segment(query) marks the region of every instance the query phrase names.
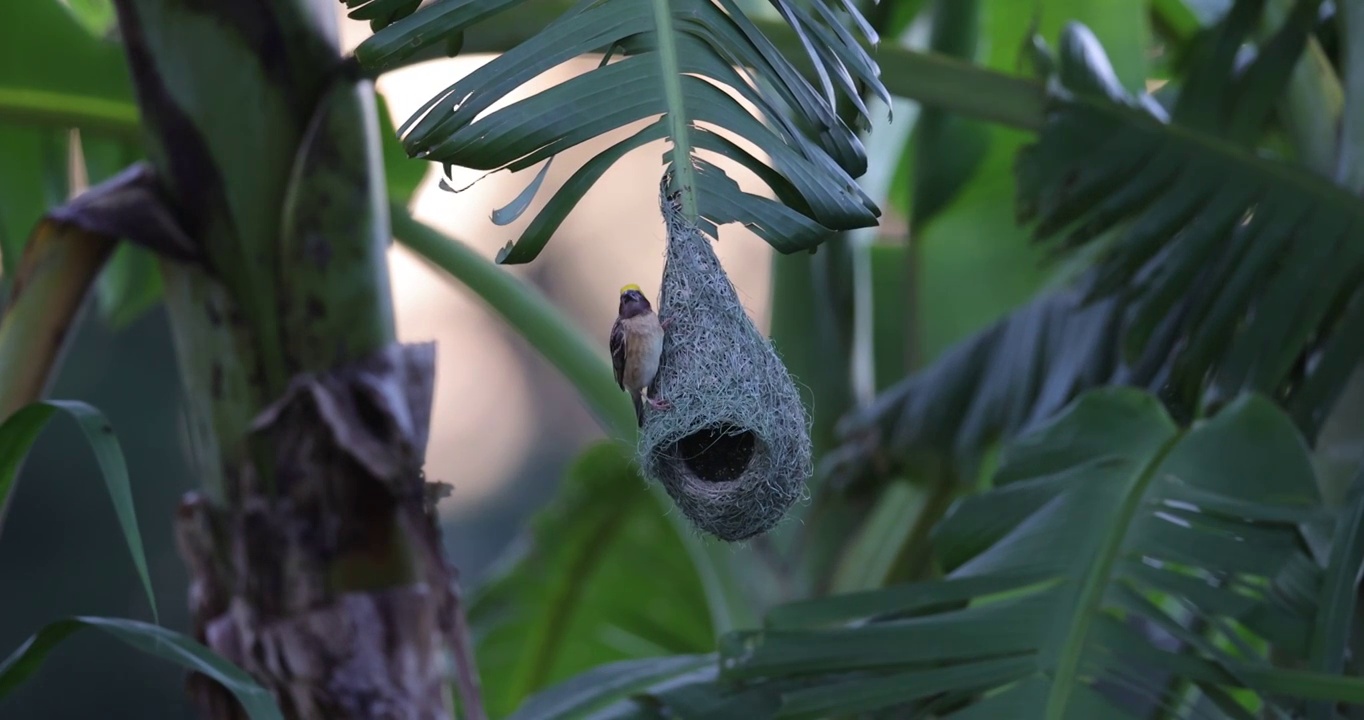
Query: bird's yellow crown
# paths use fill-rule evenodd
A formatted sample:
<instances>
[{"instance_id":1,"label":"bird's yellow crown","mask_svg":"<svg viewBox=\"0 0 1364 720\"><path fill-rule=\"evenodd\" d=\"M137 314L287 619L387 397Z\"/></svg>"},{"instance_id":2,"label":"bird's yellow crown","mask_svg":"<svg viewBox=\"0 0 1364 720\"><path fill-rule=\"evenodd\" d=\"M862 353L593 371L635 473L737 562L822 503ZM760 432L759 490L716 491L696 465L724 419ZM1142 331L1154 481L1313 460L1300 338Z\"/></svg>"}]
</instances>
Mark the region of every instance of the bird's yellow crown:
<instances>
[{"instance_id":1,"label":"bird's yellow crown","mask_svg":"<svg viewBox=\"0 0 1364 720\"><path fill-rule=\"evenodd\" d=\"M628 284L623 286L620 290L620 294L624 294L627 292L632 291L640 292L641 290L639 286L635 284Z\"/></svg>"}]
</instances>

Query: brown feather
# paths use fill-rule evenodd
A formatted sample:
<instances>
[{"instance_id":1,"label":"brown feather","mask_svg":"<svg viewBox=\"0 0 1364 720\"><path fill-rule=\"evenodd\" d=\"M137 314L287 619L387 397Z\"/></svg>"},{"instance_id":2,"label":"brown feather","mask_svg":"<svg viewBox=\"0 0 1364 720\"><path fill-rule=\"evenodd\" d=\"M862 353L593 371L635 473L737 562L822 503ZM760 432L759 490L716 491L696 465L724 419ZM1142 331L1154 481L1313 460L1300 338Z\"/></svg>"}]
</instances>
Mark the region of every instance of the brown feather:
<instances>
[{"instance_id":1,"label":"brown feather","mask_svg":"<svg viewBox=\"0 0 1364 720\"><path fill-rule=\"evenodd\" d=\"M648 302L639 292L633 291L622 294L619 314L612 327L610 338L610 349L615 379L619 387L629 393L636 412L637 422L643 426L643 397L645 392L652 393L651 386L657 373L662 347L663 331L657 316Z\"/></svg>"},{"instance_id":2,"label":"brown feather","mask_svg":"<svg viewBox=\"0 0 1364 720\"><path fill-rule=\"evenodd\" d=\"M620 389L625 390L623 382L626 352L626 340L621 320L619 317L613 324L610 335L610 351L615 379Z\"/></svg>"}]
</instances>

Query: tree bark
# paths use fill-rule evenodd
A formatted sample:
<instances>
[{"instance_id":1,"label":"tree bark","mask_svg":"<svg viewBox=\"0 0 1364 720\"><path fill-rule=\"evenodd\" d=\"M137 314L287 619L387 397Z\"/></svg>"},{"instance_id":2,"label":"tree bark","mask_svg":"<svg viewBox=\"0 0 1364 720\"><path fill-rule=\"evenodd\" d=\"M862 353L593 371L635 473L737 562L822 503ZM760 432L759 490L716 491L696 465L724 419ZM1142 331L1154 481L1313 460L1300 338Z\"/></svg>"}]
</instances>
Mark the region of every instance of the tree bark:
<instances>
[{"instance_id":1,"label":"tree bark","mask_svg":"<svg viewBox=\"0 0 1364 720\"><path fill-rule=\"evenodd\" d=\"M225 513L196 493L183 502L177 522L181 551L192 571L191 608L197 636L274 691L286 716L297 718L408 718L424 720L447 717L439 659L442 618L449 616L433 518L421 510L423 481L418 467L429 423L434 347L402 346L323 376L297 379L293 390L259 417L256 429L277 439L274 469L279 486L275 498L253 491L239 509ZM237 717L232 697L204 677L191 678L191 691L213 718ZM418 572L427 582L407 582L413 570L393 558L431 564Z\"/></svg>"},{"instance_id":2,"label":"tree bark","mask_svg":"<svg viewBox=\"0 0 1364 720\"><path fill-rule=\"evenodd\" d=\"M422 471L432 399L434 345L403 346L396 343L385 251L391 234L372 87L339 55L331 0L116 0L120 29L135 82L151 160L198 261L162 258L167 305L188 404L188 429L203 487L182 501L176 523L180 551L191 572L190 605L195 637L249 672L275 695L286 718L394 718L436 720L450 717L441 649L458 626L453 572L443 557ZM188 688L207 718L238 718L243 712L225 690L203 676L191 676Z\"/></svg>"}]
</instances>

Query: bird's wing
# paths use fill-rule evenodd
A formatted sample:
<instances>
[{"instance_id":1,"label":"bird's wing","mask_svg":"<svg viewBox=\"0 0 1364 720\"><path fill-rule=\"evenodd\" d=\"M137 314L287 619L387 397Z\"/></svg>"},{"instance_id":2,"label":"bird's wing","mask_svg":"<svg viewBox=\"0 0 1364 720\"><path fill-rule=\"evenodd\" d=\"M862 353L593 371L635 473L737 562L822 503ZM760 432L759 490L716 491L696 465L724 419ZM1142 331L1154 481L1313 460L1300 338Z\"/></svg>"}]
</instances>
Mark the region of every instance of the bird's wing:
<instances>
[{"instance_id":1,"label":"bird's wing","mask_svg":"<svg viewBox=\"0 0 1364 720\"><path fill-rule=\"evenodd\" d=\"M623 377L626 359L626 334L621 320L617 318L612 328L610 336L610 350L613 366L614 378L623 391Z\"/></svg>"}]
</instances>

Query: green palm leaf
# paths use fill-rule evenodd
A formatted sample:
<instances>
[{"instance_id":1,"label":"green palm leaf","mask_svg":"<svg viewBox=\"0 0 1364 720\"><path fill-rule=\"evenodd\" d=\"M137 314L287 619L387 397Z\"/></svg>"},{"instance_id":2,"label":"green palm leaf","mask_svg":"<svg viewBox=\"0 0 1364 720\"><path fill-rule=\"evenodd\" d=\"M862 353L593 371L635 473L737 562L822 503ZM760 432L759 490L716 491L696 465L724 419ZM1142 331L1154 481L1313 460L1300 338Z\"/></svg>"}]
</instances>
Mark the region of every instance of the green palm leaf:
<instances>
[{"instance_id":1,"label":"green palm leaf","mask_svg":"<svg viewBox=\"0 0 1364 720\"><path fill-rule=\"evenodd\" d=\"M1092 244L1112 228L1121 231L1102 248L1090 297L1119 296L1131 304L1132 320L1124 330L1125 355L1130 359L1158 344L1173 353L1165 400L1189 412L1252 389L1288 401L1300 426L1312 435L1364 351L1364 300L1356 291L1364 265L1364 245L1356 239L1364 223L1364 202L1342 188L1296 164L1257 152L1254 145L1268 122L1315 20L1318 1L1301 0L1279 30L1260 46L1254 59L1238 67L1237 52L1258 21L1261 3L1242 0L1222 20L1202 59L1190 70L1168 120L1153 102L1128 97L1105 77L1106 60L1081 28L1072 28L1065 41L1070 91L1059 91L1037 143L1019 155L1018 196L1020 218L1034 222L1038 239L1058 238L1062 250ZM1157 329L1178 310L1171 334L1158 340Z\"/></svg>"},{"instance_id":2,"label":"green palm leaf","mask_svg":"<svg viewBox=\"0 0 1364 720\"><path fill-rule=\"evenodd\" d=\"M7 696L38 670L50 654L68 637L86 628L98 629L129 646L144 653L168 660L184 668L211 678L233 694L250 720L282 720L284 716L280 711L273 696L244 671L192 638L156 625L128 619L86 616L64 618L52 622L42 628L0 663L0 701Z\"/></svg>"},{"instance_id":3,"label":"green palm leaf","mask_svg":"<svg viewBox=\"0 0 1364 720\"><path fill-rule=\"evenodd\" d=\"M88 163L92 145L101 144L125 147L135 138L137 112L128 75L118 47L90 35L77 20L77 16L57 2L0 5L0 125L0 236L0 279L7 281L17 268L26 241L34 225L50 207L63 203L72 191L68 169L71 127L79 127Z\"/></svg>"},{"instance_id":4,"label":"green palm leaf","mask_svg":"<svg viewBox=\"0 0 1364 720\"><path fill-rule=\"evenodd\" d=\"M1213 706L1220 717L1250 717L1255 706L1300 711L1306 700L1364 701L1364 680L1272 665L1263 649L1269 643L1291 664L1306 661L1316 600L1299 589L1320 586L1323 573L1302 548L1301 524L1325 518L1307 449L1290 420L1264 398L1243 395L1210 420L1181 431L1153 395L1123 387L1087 393L1062 414L1010 446L991 492L960 501L934 533L945 579L794 603L772 611L764 629L731 634L722 641L717 682L699 676L689 692L709 695L727 709L741 703L753 711L746 717L815 717L893 709L902 717L931 706L953 717L1066 718L1136 718L1155 705L1170 715L1193 717L1195 702ZM668 704L683 691L674 681L645 693L652 703ZM1170 677L1190 684L1186 696L1169 695Z\"/></svg>"},{"instance_id":5,"label":"green palm leaf","mask_svg":"<svg viewBox=\"0 0 1364 720\"><path fill-rule=\"evenodd\" d=\"M839 97L853 104L858 122L867 120L858 86L867 87L889 102L875 63L844 25L841 14L851 18L872 43L876 36L851 3L845 1L838 12L823 0L772 0L772 4L797 35L821 83L817 91L733 0L581 0L541 31L435 96L399 129L409 156L486 171L527 169L585 141L640 122L648 123L584 164L499 258L500 263L532 261L583 194L625 153L664 138L671 144L667 165L686 212L714 236L720 223L742 222L783 253L814 248L834 231L874 225L880 211L853 179L866 171L866 155L858 136L835 112ZM386 26L356 49L356 59L370 72L381 72L453 42L464 29L497 13L515 11L521 0L444 0L412 12L405 2L347 0L353 14ZM488 109L525 83L574 57L601 52L621 58L493 112ZM778 200L743 191L714 160L722 156L756 173ZM521 215L543 178L543 171L528 190L493 218L504 225ZM746 140L768 157L764 162L735 141Z\"/></svg>"},{"instance_id":6,"label":"green palm leaf","mask_svg":"<svg viewBox=\"0 0 1364 720\"><path fill-rule=\"evenodd\" d=\"M620 661L604 664L559 683L537 695L510 716L510 720L566 720L581 717L619 716L614 714L597 712L609 707L619 708L629 704L620 701L635 692L656 687L661 683L697 675L714 679L714 655L676 655L664 657Z\"/></svg>"},{"instance_id":7,"label":"green palm leaf","mask_svg":"<svg viewBox=\"0 0 1364 720\"><path fill-rule=\"evenodd\" d=\"M471 599L469 619L477 641L477 655L489 711L496 717L506 717L527 695L596 665L625 659L710 650L715 636L704 590L686 550L653 504L626 450L616 443L605 442L591 446L577 459L563 481L559 497L537 517L492 578L483 583ZM576 690L567 697L520 707L520 717L545 717L539 708L578 698Z\"/></svg>"},{"instance_id":8,"label":"green palm leaf","mask_svg":"<svg viewBox=\"0 0 1364 720\"><path fill-rule=\"evenodd\" d=\"M869 404L844 416L837 427L841 445L827 455L820 470L841 488L877 477L896 477L915 467L955 466L962 480L974 480L982 449L999 439L1009 439L1050 418L1080 394L1099 385L1159 386L1165 374L1164 344L1152 343L1152 354L1128 364L1114 351L1127 314L1128 303L1114 296L1086 304L1083 289L1068 289L1041 296L989 327L954 346L930 366L897 382Z\"/></svg>"},{"instance_id":9,"label":"green palm leaf","mask_svg":"<svg viewBox=\"0 0 1364 720\"><path fill-rule=\"evenodd\" d=\"M1083 26L1071 24L1062 35L1059 72L1040 137L1017 160L1017 197L1021 219L1034 222L1034 234L1060 252L1085 252L1096 258L1093 267L1067 288L1039 297L843 419L839 429L843 444L825 466L844 484L867 476L873 464L889 469L942 460L957 463L968 480L985 446L1036 425L1086 389L1109 384L1135 385L1157 392L1177 419L1184 422L1248 389L1285 402L1311 439L1364 353L1364 298L1356 288L1364 266L1364 247L1353 238L1364 225L1364 201L1294 162L1270 157L1252 145L1267 123L1306 38L1317 3L1299 2L1287 20L1238 71L1234 53L1258 21L1259 3L1242 1L1216 26L1169 113L1147 96L1131 97L1117 83L1100 46ZM1316 249L1293 252L1297 240Z\"/></svg>"}]
</instances>

